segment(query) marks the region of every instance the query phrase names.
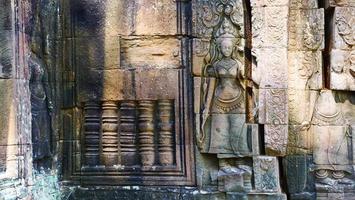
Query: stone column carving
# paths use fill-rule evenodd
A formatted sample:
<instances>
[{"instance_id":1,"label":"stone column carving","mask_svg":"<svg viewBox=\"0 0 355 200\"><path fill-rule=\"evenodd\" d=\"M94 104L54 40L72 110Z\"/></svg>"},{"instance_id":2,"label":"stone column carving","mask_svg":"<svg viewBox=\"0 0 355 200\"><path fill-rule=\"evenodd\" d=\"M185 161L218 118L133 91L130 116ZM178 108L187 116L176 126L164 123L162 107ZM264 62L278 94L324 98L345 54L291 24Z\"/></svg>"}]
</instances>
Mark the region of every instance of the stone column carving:
<instances>
[{"instance_id":1,"label":"stone column carving","mask_svg":"<svg viewBox=\"0 0 355 200\"><path fill-rule=\"evenodd\" d=\"M134 101L125 101L121 103L120 108L120 142L121 156L121 160L123 165L127 165L129 166L138 164L138 157L137 137L136 132L137 134L136 125L136 102Z\"/></svg>"},{"instance_id":2,"label":"stone column carving","mask_svg":"<svg viewBox=\"0 0 355 200\"><path fill-rule=\"evenodd\" d=\"M102 104L102 136L101 140L102 148L101 165L102 164L106 166L110 166L117 165L119 162L119 148L118 143L119 145L118 136L118 110L117 103L108 101Z\"/></svg>"},{"instance_id":3,"label":"stone column carving","mask_svg":"<svg viewBox=\"0 0 355 200\"><path fill-rule=\"evenodd\" d=\"M139 112L138 119L138 128L139 134L138 138L139 142L139 151L140 155L141 163L144 166L151 166L155 164L155 154L154 133L154 101L143 101L143 100L138 102L138 108Z\"/></svg>"},{"instance_id":4,"label":"stone column carving","mask_svg":"<svg viewBox=\"0 0 355 200\"><path fill-rule=\"evenodd\" d=\"M169 100L159 100L158 103L159 123L158 127L159 131L158 147L159 157L159 161L161 165L172 165L174 162L174 139L173 128L174 124L173 117L174 112L173 111L173 102Z\"/></svg>"},{"instance_id":5,"label":"stone column carving","mask_svg":"<svg viewBox=\"0 0 355 200\"><path fill-rule=\"evenodd\" d=\"M86 102L84 108L84 142L84 165L92 166L99 165L100 161L100 146L99 148L100 142L100 105L94 102Z\"/></svg>"}]
</instances>

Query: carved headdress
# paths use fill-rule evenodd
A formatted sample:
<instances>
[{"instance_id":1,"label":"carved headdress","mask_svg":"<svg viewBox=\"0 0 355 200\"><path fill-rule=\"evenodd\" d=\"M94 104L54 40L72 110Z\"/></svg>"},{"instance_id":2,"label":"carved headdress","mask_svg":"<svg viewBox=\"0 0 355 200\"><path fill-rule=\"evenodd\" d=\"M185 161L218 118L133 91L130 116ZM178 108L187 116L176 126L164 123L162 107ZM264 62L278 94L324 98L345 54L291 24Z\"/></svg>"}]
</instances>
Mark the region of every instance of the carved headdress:
<instances>
[{"instance_id":1,"label":"carved headdress","mask_svg":"<svg viewBox=\"0 0 355 200\"><path fill-rule=\"evenodd\" d=\"M225 39L227 39L225 38L231 39L235 42L239 42L238 31L230 21L226 18L223 22L220 27L216 32L215 34L216 42L219 43Z\"/></svg>"}]
</instances>

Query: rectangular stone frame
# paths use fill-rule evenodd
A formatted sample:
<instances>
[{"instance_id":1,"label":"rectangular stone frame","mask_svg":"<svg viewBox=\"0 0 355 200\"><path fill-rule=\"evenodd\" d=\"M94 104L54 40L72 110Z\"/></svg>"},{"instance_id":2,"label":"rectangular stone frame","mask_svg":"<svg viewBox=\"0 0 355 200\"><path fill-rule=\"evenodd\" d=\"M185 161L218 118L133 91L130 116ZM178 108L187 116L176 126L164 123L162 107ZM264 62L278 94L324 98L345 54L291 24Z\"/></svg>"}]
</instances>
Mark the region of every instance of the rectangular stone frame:
<instances>
[{"instance_id":1,"label":"rectangular stone frame","mask_svg":"<svg viewBox=\"0 0 355 200\"><path fill-rule=\"evenodd\" d=\"M176 149L176 167L162 170L131 171L109 170L103 171L87 170L83 171L81 166L83 161L82 148L82 136L83 110L77 96L79 92L77 86L78 79L77 75L79 70L75 63L76 35L71 38L67 39L67 35L75 33L75 18L70 8L70 1L62 0L63 16L62 22L63 30L63 36L62 40L63 46L63 56L59 78L60 76L59 86L61 93L59 102L61 102L60 117L61 124L59 148L61 163L62 174L64 184L97 185L133 185L166 186L191 186L195 185L194 153L193 142L192 88L190 88L192 84L189 59L190 55L190 44L187 39L188 19L185 12L189 10L189 2L185 1L176 1L177 11L177 31L176 38L180 39L181 45L181 68L173 70L178 74L177 83L175 94L176 97L174 106L175 114L175 131L176 147L181 147ZM122 99L125 100L138 100L136 99Z\"/></svg>"}]
</instances>

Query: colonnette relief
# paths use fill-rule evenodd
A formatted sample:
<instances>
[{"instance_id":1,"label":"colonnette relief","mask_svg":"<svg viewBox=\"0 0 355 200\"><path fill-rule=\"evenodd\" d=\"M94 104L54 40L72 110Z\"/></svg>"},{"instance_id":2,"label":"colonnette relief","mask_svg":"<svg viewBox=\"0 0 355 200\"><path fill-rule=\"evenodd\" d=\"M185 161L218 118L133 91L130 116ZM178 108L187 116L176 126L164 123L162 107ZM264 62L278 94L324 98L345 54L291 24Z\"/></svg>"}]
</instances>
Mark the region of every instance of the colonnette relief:
<instances>
[{"instance_id":1,"label":"colonnette relief","mask_svg":"<svg viewBox=\"0 0 355 200\"><path fill-rule=\"evenodd\" d=\"M1 105L0 128L0 200L19 199L204 199L232 200L237 199L264 200L316 200L355 199L355 135L355 2L351 0L168 0L88 0L80 1L58 0L0 0L0 99Z\"/></svg>"}]
</instances>

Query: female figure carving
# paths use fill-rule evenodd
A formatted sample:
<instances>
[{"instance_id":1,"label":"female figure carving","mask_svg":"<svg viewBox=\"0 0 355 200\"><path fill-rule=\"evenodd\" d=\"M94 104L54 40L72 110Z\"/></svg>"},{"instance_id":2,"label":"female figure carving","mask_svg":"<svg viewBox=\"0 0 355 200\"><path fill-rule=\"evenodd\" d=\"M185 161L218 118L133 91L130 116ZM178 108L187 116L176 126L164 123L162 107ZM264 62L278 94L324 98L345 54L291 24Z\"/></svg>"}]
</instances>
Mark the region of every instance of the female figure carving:
<instances>
[{"instance_id":1,"label":"female figure carving","mask_svg":"<svg viewBox=\"0 0 355 200\"><path fill-rule=\"evenodd\" d=\"M315 164L316 176L322 184L333 185L335 182L349 184L349 180L345 179L346 174L352 173L349 150L350 134L348 126L344 125L346 123L341 111L338 107L330 90L322 90L316 102L312 120L314 137L313 155Z\"/></svg>"},{"instance_id":2,"label":"female figure carving","mask_svg":"<svg viewBox=\"0 0 355 200\"><path fill-rule=\"evenodd\" d=\"M50 141L51 143L51 127L50 114L49 112L53 109L52 104L49 98L49 90L47 76L43 62L32 52L29 58L30 78L30 84L29 84L31 95L31 102L32 124L32 133L33 153L34 167L38 169L43 168L45 169L50 168L50 159L52 155Z\"/></svg>"},{"instance_id":3,"label":"female figure carving","mask_svg":"<svg viewBox=\"0 0 355 200\"><path fill-rule=\"evenodd\" d=\"M202 109L201 130L201 135L198 139L199 145L206 153L216 154L219 159L220 171L227 174L238 171L243 174L251 174L250 168L242 163L242 157L251 156L250 137L247 133L247 127L245 121L245 90L243 84L243 77L244 71L241 59L241 52L238 48L240 39L236 38L236 31L229 20L225 19L222 25L215 33L216 38L212 40L209 56L206 57L206 64L203 70L203 79L201 88L202 100L201 105ZM237 169L228 163L228 158L235 158L237 163Z\"/></svg>"}]
</instances>

